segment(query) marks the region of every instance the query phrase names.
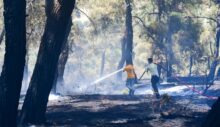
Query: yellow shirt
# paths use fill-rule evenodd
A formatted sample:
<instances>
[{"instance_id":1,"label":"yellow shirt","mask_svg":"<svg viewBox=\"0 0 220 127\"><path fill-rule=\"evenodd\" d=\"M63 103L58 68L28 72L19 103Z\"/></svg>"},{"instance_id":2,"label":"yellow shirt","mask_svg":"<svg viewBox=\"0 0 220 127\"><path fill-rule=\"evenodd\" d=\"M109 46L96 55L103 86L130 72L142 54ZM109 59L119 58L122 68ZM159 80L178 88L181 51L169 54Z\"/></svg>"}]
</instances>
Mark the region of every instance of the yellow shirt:
<instances>
[{"instance_id":1,"label":"yellow shirt","mask_svg":"<svg viewBox=\"0 0 220 127\"><path fill-rule=\"evenodd\" d=\"M135 68L131 65L127 65L124 69L125 72L126 70L127 74L127 78L135 78L134 69Z\"/></svg>"}]
</instances>

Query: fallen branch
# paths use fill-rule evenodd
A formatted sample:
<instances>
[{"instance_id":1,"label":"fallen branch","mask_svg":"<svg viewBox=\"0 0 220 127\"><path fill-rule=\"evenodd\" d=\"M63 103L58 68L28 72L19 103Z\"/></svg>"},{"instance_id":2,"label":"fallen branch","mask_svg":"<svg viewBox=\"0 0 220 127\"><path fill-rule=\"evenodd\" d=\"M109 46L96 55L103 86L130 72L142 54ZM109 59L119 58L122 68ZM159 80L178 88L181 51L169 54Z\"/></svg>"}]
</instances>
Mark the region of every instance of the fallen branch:
<instances>
[{"instance_id":1,"label":"fallen branch","mask_svg":"<svg viewBox=\"0 0 220 127\"><path fill-rule=\"evenodd\" d=\"M74 8L76 9L85 15L93 25L94 28L96 33L97 33L97 30L95 22L91 19L93 18L91 18L83 11L77 7Z\"/></svg>"},{"instance_id":2,"label":"fallen branch","mask_svg":"<svg viewBox=\"0 0 220 127\"><path fill-rule=\"evenodd\" d=\"M197 16L186 16L183 18L192 18L203 19L207 19L213 21L217 23L217 20L211 17Z\"/></svg>"}]
</instances>

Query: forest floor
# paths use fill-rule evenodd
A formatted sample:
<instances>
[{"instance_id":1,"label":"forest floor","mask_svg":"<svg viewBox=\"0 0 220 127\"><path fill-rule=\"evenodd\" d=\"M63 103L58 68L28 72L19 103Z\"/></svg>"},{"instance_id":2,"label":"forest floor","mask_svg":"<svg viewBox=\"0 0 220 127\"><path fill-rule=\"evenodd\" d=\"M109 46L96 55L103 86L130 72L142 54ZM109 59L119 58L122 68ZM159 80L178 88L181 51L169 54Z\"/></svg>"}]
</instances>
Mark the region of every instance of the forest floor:
<instances>
[{"instance_id":1,"label":"forest floor","mask_svg":"<svg viewBox=\"0 0 220 127\"><path fill-rule=\"evenodd\" d=\"M213 101L206 100L200 100L196 97L186 96L165 97L165 102L158 101L151 96L138 96L131 98L125 95L85 95L87 96L80 95L82 96L77 96L61 97L62 99L50 101L48 106L47 115L48 121L52 121L49 126L54 126L77 127L190 127L200 127L206 116L209 109L211 109L205 104L209 103L213 103Z\"/></svg>"},{"instance_id":2,"label":"forest floor","mask_svg":"<svg viewBox=\"0 0 220 127\"><path fill-rule=\"evenodd\" d=\"M130 97L127 95L83 95L61 96L55 96L57 95L50 96L50 100L48 104L47 115L47 119L48 121L46 126L51 127L200 127L206 118L207 114L215 100L190 92L190 90L184 87L179 93L173 93L173 89L176 91L183 87L181 86L177 86L169 88L165 88L163 93L165 93L160 100L155 99L155 97L151 95L138 95L138 94L134 97ZM214 96L220 96L220 85L213 85L206 93L207 95ZM217 84L220 84L218 81ZM149 90L148 88L145 90Z\"/></svg>"}]
</instances>

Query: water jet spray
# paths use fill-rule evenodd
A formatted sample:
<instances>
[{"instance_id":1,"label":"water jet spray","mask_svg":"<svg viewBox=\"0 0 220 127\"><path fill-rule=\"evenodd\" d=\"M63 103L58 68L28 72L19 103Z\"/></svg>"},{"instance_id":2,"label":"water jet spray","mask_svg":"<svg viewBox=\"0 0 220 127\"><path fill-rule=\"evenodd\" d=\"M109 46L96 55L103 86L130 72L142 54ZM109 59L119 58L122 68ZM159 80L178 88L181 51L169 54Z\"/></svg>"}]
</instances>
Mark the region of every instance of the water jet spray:
<instances>
[{"instance_id":1,"label":"water jet spray","mask_svg":"<svg viewBox=\"0 0 220 127\"><path fill-rule=\"evenodd\" d=\"M118 70L107 75L98 79L91 83L91 85L97 84L98 83L116 74L124 70L124 68L122 68Z\"/></svg>"}]
</instances>

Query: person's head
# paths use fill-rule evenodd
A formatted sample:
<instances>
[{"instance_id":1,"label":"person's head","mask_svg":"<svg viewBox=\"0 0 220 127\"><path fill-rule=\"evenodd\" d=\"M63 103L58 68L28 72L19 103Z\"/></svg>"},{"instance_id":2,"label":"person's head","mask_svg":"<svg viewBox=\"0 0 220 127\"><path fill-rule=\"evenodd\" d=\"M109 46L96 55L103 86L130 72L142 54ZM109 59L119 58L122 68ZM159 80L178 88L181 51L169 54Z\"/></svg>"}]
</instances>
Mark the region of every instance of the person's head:
<instances>
[{"instance_id":1,"label":"person's head","mask_svg":"<svg viewBox=\"0 0 220 127\"><path fill-rule=\"evenodd\" d=\"M149 64L153 63L153 59L152 58L148 58L148 62Z\"/></svg>"}]
</instances>

